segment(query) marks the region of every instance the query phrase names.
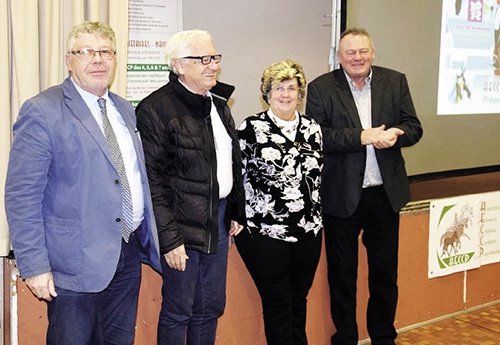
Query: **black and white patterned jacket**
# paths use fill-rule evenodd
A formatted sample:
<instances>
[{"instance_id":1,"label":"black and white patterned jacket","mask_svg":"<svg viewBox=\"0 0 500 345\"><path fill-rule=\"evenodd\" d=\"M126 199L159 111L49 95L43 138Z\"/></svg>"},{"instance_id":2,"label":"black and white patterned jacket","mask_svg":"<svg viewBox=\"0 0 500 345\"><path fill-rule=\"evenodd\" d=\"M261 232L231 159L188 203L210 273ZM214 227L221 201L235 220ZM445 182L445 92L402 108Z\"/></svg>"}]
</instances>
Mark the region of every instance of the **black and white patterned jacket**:
<instances>
[{"instance_id":1,"label":"black and white patterned jacket","mask_svg":"<svg viewBox=\"0 0 500 345\"><path fill-rule=\"evenodd\" d=\"M320 126L316 121L309 117L298 113L299 121L295 141L289 140L270 117L267 111L249 117L238 127L238 135L243 163L243 176L246 199L246 213L248 229L252 232L258 232L269 237L289 242L294 242L319 234L322 227L321 207L319 192L323 164L322 137Z\"/></svg>"}]
</instances>

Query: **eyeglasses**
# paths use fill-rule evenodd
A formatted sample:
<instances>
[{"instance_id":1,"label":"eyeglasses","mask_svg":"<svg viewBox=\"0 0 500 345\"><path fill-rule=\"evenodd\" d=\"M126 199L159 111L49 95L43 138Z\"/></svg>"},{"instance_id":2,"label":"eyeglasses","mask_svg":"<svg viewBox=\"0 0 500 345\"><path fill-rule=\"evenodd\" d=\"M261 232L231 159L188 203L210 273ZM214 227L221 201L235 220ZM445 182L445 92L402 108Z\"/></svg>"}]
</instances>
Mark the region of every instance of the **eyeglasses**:
<instances>
[{"instance_id":1,"label":"eyeglasses","mask_svg":"<svg viewBox=\"0 0 500 345\"><path fill-rule=\"evenodd\" d=\"M101 58L105 60L109 60L113 58L115 56L116 52L112 50L108 49L95 50L93 49L83 48L83 49L76 51L71 51L71 54L76 55L81 59L84 60L89 60L93 58L94 58L96 53L99 53Z\"/></svg>"},{"instance_id":2,"label":"eyeglasses","mask_svg":"<svg viewBox=\"0 0 500 345\"><path fill-rule=\"evenodd\" d=\"M188 56L180 58L182 59L191 59L200 60L201 64L205 65L209 65L210 64L212 60L217 64L221 61L222 57L221 53L216 55L196 56Z\"/></svg>"},{"instance_id":3,"label":"eyeglasses","mask_svg":"<svg viewBox=\"0 0 500 345\"><path fill-rule=\"evenodd\" d=\"M282 86L279 86L274 89L277 92L282 94L283 93L286 91L290 93L297 92L298 90L298 86L294 85L293 85L286 87L286 88Z\"/></svg>"}]
</instances>

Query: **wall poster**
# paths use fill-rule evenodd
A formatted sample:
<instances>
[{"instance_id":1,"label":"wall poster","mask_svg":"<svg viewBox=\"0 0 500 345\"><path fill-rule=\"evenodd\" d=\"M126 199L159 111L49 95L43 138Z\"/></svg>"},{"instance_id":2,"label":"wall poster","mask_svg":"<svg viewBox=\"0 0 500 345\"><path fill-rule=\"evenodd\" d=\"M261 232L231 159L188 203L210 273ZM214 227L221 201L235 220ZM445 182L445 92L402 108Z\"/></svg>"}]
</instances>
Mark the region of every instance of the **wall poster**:
<instances>
[{"instance_id":1,"label":"wall poster","mask_svg":"<svg viewBox=\"0 0 500 345\"><path fill-rule=\"evenodd\" d=\"M443 0L440 54L437 115L500 113L500 0Z\"/></svg>"},{"instance_id":2,"label":"wall poster","mask_svg":"<svg viewBox=\"0 0 500 345\"><path fill-rule=\"evenodd\" d=\"M182 30L182 0L129 0L129 30L127 76L127 98L134 107L144 98L152 92L168 82L168 72L163 52L163 48L170 37L177 32Z\"/></svg>"}]
</instances>

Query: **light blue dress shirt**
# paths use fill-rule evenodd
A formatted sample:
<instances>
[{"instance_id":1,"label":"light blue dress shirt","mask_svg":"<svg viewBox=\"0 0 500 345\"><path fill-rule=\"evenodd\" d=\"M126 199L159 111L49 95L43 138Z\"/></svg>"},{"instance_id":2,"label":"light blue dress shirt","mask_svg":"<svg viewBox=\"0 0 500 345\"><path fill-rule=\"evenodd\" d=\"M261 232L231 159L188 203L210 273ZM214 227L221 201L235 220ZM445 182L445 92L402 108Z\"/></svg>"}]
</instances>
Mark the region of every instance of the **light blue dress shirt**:
<instances>
[{"instance_id":1,"label":"light blue dress shirt","mask_svg":"<svg viewBox=\"0 0 500 345\"><path fill-rule=\"evenodd\" d=\"M358 112L363 129L372 128L371 97L371 80L372 72L371 72L365 80L365 85L361 90L357 88L351 78L346 73L346 77L349 83L350 87ZM366 148L367 154L365 171L364 175L363 188L382 185L383 182L378 164L375 153L375 147L372 145L367 145Z\"/></svg>"}]
</instances>

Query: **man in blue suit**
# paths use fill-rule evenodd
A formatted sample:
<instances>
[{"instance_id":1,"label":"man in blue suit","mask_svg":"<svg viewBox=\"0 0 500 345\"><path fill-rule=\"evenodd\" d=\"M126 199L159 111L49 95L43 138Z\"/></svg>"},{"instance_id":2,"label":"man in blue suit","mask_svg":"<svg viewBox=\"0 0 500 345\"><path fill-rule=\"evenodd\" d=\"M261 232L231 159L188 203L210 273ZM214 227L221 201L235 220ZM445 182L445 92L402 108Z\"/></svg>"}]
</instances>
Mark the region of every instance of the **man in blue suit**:
<instances>
[{"instance_id":1,"label":"man in blue suit","mask_svg":"<svg viewBox=\"0 0 500 345\"><path fill-rule=\"evenodd\" d=\"M114 31L107 25L97 22L85 22L74 27L67 40L66 62L70 75L62 84L49 88L24 103L14 126L14 136L8 169L5 196L6 209L14 254L22 277L35 296L47 301L49 325L47 335L47 344L133 344L141 273L141 261L161 272L158 238L140 140L135 125L134 108L125 100L107 90L116 72L116 43Z\"/></svg>"},{"instance_id":2,"label":"man in blue suit","mask_svg":"<svg viewBox=\"0 0 500 345\"><path fill-rule=\"evenodd\" d=\"M374 58L374 47L370 36L364 29L352 28L343 33L340 39L338 55L341 68L320 76L309 84L306 112L321 124L323 134L324 152L321 192L331 303L331 313L337 331L331 338L331 345L355 345L359 342L356 320L356 285L358 266L358 237L363 229L362 241L367 251L369 273L369 288L370 294L367 313L367 328L373 345L394 345L397 334L394 325L398 294L397 278L399 218L399 211L410 199L409 187L401 148L415 144L422 137L422 128L412 101L406 77L402 74L393 70L372 65Z\"/></svg>"}]
</instances>

